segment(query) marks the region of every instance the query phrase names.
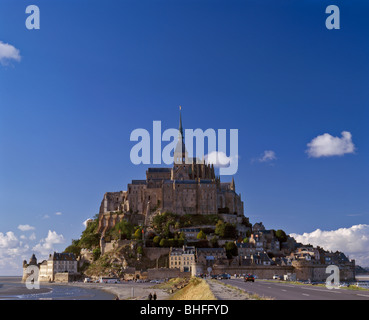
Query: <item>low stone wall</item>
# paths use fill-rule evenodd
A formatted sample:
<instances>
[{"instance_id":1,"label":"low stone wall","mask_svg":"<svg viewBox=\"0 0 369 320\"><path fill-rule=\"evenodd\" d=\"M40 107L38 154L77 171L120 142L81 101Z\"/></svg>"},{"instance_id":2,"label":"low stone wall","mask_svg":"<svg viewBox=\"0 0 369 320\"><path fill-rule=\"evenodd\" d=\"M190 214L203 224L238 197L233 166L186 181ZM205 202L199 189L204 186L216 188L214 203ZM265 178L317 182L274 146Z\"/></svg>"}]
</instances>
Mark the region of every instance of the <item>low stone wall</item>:
<instances>
[{"instance_id":1,"label":"low stone wall","mask_svg":"<svg viewBox=\"0 0 369 320\"><path fill-rule=\"evenodd\" d=\"M325 281L330 274L331 273L326 273L326 270L329 265L312 265L301 263L293 264L297 279L302 280L321 281ZM355 281L355 270L354 266L350 265L339 265L340 275L340 281Z\"/></svg>"},{"instance_id":2,"label":"low stone wall","mask_svg":"<svg viewBox=\"0 0 369 320\"><path fill-rule=\"evenodd\" d=\"M54 280L56 282L67 282L71 281L69 273L55 273Z\"/></svg>"},{"instance_id":3,"label":"low stone wall","mask_svg":"<svg viewBox=\"0 0 369 320\"><path fill-rule=\"evenodd\" d=\"M135 280L139 279L144 280L148 279L148 272L144 271L135 271L133 272L124 274L124 280Z\"/></svg>"},{"instance_id":4,"label":"low stone wall","mask_svg":"<svg viewBox=\"0 0 369 320\"><path fill-rule=\"evenodd\" d=\"M147 274L147 279L150 280L158 279L175 278L180 277L184 278L191 277L191 273L189 272L182 272L178 269L170 268L159 268L157 269L148 269Z\"/></svg>"},{"instance_id":5,"label":"low stone wall","mask_svg":"<svg viewBox=\"0 0 369 320\"><path fill-rule=\"evenodd\" d=\"M253 266L214 266L211 274L218 274L227 273L231 275L238 274L251 274L255 275L259 278L266 279L272 279L273 275L277 275L282 276L288 273L294 273L294 267L290 266L270 266L257 265Z\"/></svg>"},{"instance_id":6,"label":"low stone wall","mask_svg":"<svg viewBox=\"0 0 369 320\"><path fill-rule=\"evenodd\" d=\"M54 276L54 282L60 282L64 283L69 282L80 280L81 280L81 275L79 274L73 274L66 272L62 272L64 273L55 273Z\"/></svg>"}]
</instances>

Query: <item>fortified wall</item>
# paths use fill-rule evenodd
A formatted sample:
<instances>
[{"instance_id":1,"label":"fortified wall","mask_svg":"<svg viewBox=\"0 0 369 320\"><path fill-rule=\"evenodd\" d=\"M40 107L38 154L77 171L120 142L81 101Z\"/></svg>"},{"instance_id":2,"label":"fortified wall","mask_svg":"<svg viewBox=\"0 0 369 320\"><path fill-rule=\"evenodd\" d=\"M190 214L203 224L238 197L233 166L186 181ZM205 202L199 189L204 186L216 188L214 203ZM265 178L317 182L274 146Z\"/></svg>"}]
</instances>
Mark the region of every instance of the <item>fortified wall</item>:
<instances>
[{"instance_id":1,"label":"fortified wall","mask_svg":"<svg viewBox=\"0 0 369 320\"><path fill-rule=\"evenodd\" d=\"M297 263L290 266L267 266L259 265L243 267L237 266L213 265L211 273L213 275L217 275L227 273L231 275L238 274L252 274L261 279L272 279L275 274L281 276L289 274L296 274L296 280L307 281L307 280L314 281L325 282L330 273L326 273L326 268L330 265L314 265L302 263ZM174 277L191 277L191 272L181 272L177 269L160 268L158 269L148 269L148 279L162 279ZM340 281L355 281L355 274L353 266L343 265L339 266L340 272ZM198 274L201 273L208 273L207 268L199 264L196 269Z\"/></svg>"},{"instance_id":2,"label":"fortified wall","mask_svg":"<svg viewBox=\"0 0 369 320\"><path fill-rule=\"evenodd\" d=\"M292 264L294 268L294 273L296 273L296 277L298 280L302 280L321 281L325 281L330 274L331 273L326 273L326 268L330 265L324 264L320 264L316 265L302 261L298 262L293 262ZM340 272L340 281L355 281L355 265L350 263L351 264L346 264L338 265Z\"/></svg>"}]
</instances>

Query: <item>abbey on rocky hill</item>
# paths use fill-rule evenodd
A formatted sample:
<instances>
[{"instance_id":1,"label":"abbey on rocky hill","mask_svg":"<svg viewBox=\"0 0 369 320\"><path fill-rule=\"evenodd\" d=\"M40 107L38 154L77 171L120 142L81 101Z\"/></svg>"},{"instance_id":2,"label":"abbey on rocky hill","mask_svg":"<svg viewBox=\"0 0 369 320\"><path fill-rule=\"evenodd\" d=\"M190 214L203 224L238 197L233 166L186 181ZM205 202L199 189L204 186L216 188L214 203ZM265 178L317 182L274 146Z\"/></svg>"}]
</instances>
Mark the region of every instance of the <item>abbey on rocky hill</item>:
<instances>
[{"instance_id":1,"label":"abbey on rocky hill","mask_svg":"<svg viewBox=\"0 0 369 320\"><path fill-rule=\"evenodd\" d=\"M180 215L189 214L221 214L225 221L241 222L244 215L243 203L240 196L236 191L234 179L230 182L226 183L221 182L219 177L216 177L213 165L207 164L195 158L189 158L184 141L182 121L180 113L178 142L174 151L174 163L172 168L149 168L146 172L146 180L133 180L129 183L126 191L105 193L99 212L99 232L103 234L124 218L128 219L137 224L147 224L147 220L152 216L164 212L172 212ZM247 230L239 230L239 234L243 235Z\"/></svg>"}]
</instances>

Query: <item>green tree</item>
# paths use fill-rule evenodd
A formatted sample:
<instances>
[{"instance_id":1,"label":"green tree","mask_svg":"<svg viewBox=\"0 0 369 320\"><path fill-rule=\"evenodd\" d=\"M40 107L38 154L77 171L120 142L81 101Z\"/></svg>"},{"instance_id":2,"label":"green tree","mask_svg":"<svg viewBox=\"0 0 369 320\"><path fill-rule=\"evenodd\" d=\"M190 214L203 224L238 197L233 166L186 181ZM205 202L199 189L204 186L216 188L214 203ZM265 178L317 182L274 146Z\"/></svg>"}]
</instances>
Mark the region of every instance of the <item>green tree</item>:
<instances>
[{"instance_id":1,"label":"green tree","mask_svg":"<svg viewBox=\"0 0 369 320\"><path fill-rule=\"evenodd\" d=\"M160 244L159 243L160 247L168 247L169 243L167 239L161 239Z\"/></svg>"},{"instance_id":2,"label":"green tree","mask_svg":"<svg viewBox=\"0 0 369 320\"><path fill-rule=\"evenodd\" d=\"M160 234L167 232L168 234L169 230L169 226L174 226L176 222L179 218L179 216L173 213L169 212L165 212L161 214L157 214L153 219L153 227L156 232Z\"/></svg>"},{"instance_id":3,"label":"green tree","mask_svg":"<svg viewBox=\"0 0 369 320\"><path fill-rule=\"evenodd\" d=\"M134 234L134 238L137 240L143 239L142 238L142 228L138 227L140 228L137 228Z\"/></svg>"},{"instance_id":4,"label":"green tree","mask_svg":"<svg viewBox=\"0 0 369 320\"><path fill-rule=\"evenodd\" d=\"M236 228L233 224L229 223L224 223L223 221L219 220L216 225L215 230L215 234L224 239L235 239L237 236L237 232Z\"/></svg>"},{"instance_id":5,"label":"green tree","mask_svg":"<svg viewBox=\"0 0 369 320\"><path fill-rule=\"evenodd\" d=\"M142 246L138 246L137 249L137 253L142 255L143 254L143 250Z\"/></svg>"},{"instance_id":6,"label":"green tree","mask_svg":"<svg viewBox=\"0 0 369 320\"><path fill-rule=\"evenodd\" d=\"M77 258L80 254L80 252L81 248L79 244L79 240L72 240L72 244L65 249L64 252L67 253L73 253Z\"/></svg>"},{"instance_id":7,"label":"green tree","mask_svg":"<svg viewBox=\"0 0 369 320\"><path fill-rule=\"evenodd\" d=\"M93 260L95 261L100 257L101 253L101 252L100 248L97 248L93 249Z\"/></svg>"},{"instance_id":8,"label":"green tree","mask_svg":"<svg viewBox=\"0 0 369 320\"><path fill-rule=\"evenodd\" d=\"M278 241L280 241L282 243L287 241L287 237L286 233L282 230L280 229L275 232L275 236L277 237Z\"/></svg>"},{"instance_id":9,"label":"green tree","mask_svg":"<svg viewBox=\"0 0 369 320\"><path fill-rule=\"evenodd\" d=\"M155 236L153 239L154 246L159 246L161 241L161 237L159 236Z\"/></svg>"},{"instance_id":10,"label":"green tree","mask_svg":"<svg viewBox=\"0 0 369 320\"><path fill-rule=\"evenodd\" d=\"M119 234L120 238L125 239L130 239L132 238L132 234L134 231L134 226L126 220L124 219L115 225L115 232Z\"/></svg>"},{"instance_id":11,"label":"green tree","mask_svg":"<svg viewBox=\"0 0 369 320\"><path fill-rule=\"evenodd\" d=\"M226 242L225 244L226 254L228 259L232 258L232 256L237 256L238 254L238 249L235 243L233 242Z\"/></svg>"},{"instance_id":12,"label":"green tree","mask_svg":"<svg viewBox=\"0 0 369 320\"><path fill-rule=\"evenodd\" d=\"M89 249L94 248L99 246L100 240L100 234L96 233L89 233L91 234L84 233L81 238L79 243L82 248L86 248Z\"/></svg>"},{"instance_id":13,"label":"green tree","mask_svg":"<svg viewBox=\"0 0 369 320\"><path fill-rule=\"evenodd\" d=\"M250 238L246 237L243 239L243 243L249 243L249 239Z\"/></svg>"},{"instance_id":14,"label":"green tree","mask_svg":"<svg viewBox=\"0 0 369 320\"><path fill-rule=\"evenodd\" d=\"M222 220L218 220L218 222L216 224L215 230L215 234L222 238L223 238L224 234L225 225L223 221Z\"/></svg>"},{"instance_id":15,"label":"green tree","mask_svg":"<svg viewBox=\"0 0 369 320\"><path fill-rule=\"evenodd\" d=\"M204 230L200 230L200 231L197 235L197 239L200 240L206 240L206 234L202 231Z\"/></svg>"}]
</instances>

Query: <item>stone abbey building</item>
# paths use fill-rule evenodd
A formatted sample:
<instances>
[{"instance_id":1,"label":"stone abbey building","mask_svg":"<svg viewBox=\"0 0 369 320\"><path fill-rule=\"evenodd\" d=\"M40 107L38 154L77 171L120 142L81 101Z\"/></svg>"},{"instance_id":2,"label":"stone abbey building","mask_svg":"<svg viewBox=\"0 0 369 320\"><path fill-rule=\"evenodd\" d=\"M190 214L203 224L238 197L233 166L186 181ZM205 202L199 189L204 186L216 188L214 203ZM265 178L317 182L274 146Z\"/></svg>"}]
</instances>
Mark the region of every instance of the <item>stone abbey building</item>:
<instances>
[{"instance_id":1,"label":"stone abbey building","mask_svg":"<svg viewBox=\"0 0 369 320\"><path fill-rule=\"evenodd\" d=\"M207 164L195 158L189 158L185 145L181 117L180 113L178 141L174 153L174 163L172 168L148 168L145 180L133 180L129 183L126 191L105 193L100 207L99 218L99 232L104 234L106 230L112 227L124 217L134 223L143 223L147 224L149 216L163 212L171 212L182 215L187 214L220 214L233 217L230 221L237 222L241 221L244 216L244 210L241 195L236 193L234 178L231 183L222 183L219 177L216 177L213 165Z\"/></svg>"}]
</instances>

